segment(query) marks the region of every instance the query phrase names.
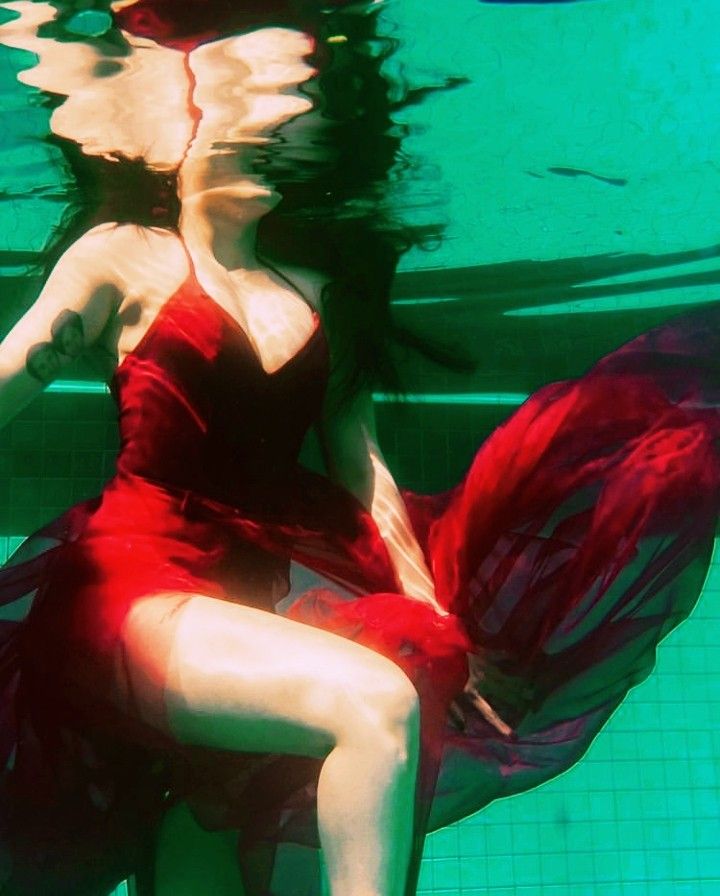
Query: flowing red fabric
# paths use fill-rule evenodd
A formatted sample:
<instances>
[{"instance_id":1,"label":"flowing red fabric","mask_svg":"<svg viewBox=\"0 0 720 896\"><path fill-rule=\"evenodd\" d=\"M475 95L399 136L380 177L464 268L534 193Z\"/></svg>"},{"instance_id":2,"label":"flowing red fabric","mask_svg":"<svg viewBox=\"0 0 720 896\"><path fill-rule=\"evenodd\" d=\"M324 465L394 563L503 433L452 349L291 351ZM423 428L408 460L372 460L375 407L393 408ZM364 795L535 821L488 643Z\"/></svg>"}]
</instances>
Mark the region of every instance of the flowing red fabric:
<instances>
[{"instance_id":1,"label":"flowing red fabric","mask_svg":"<svg viewBox=\"0 0 720 896\"><path fill-rule=\"evenodd\" d=\"M0 706L4 771L0 783L0 842L5 895L99 896L128 874L138 874L143 894L151 894L152 836L166 806L185 798L204 827L238 829L238 855L250 894L297 892L300 852L309 889L317 884L315 789L320 762L293 757L232 754L176 744L166 724L161 695L145 694L140 713L131 670L123 667L117 636L130 606L142 595L165 590L205 594L287 614L379 650L406 670L421 698L423 746L416 815L415 875L424 833L478 810L493 799L533 787L575 763L624 696L653 667L656 645L691 609L703 584L720 502L719 309L704 309L643 335L605 358L581 379L548 385L533 396L481 446L462 482L439 496L403 495L448 617L400 594L386 548L370 515L348 493L296 463L303 436L320 410L329 361L320 321L300 353L272 376L263 371L244 332L191 278L169 301L114 380L122 436L117 472L98 500L74 508L31 538L0 575L0 602L11 606L36 591L31 611L0 628ZM317 586L303 592L293 588L293 563L314 572ZM476 692L510 729L503 730L464 687L471 669Z\"/></svg>"}]
</instances>

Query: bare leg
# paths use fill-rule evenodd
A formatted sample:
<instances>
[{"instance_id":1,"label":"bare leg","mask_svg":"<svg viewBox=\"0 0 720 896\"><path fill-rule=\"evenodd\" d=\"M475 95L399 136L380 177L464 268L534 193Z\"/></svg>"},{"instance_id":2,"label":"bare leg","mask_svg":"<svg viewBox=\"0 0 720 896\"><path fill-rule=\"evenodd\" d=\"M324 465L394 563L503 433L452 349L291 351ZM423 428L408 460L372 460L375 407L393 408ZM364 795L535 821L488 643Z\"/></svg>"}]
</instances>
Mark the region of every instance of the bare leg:
<instances>
[{"instance_id":1,"label":"bare leg","mask_svg":"<svg viewBox=\"0 0 720 896\"><path fill-rule=\"evenodd\" d=\"M384 657L337 636L241 605L200 596L160 595L137 602L126 622L123 641L135 675L163 684L170 726L180 742L241 751L282 752L325 757L318 792L318 818L332 896L403 896L410 852L418 752L418 704L415 689L401 670ZM153 645L172 608L177 606L168 667L160 669Z\"/></svg>"}]
</instances>

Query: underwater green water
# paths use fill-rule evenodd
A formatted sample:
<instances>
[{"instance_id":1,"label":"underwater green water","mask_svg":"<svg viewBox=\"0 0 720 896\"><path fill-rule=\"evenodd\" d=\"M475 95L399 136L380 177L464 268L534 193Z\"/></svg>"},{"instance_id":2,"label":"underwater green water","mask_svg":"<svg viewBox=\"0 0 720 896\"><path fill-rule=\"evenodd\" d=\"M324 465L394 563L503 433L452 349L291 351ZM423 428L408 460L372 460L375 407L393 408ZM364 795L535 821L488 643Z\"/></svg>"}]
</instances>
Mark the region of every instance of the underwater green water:
<instances>
[{"instance_id":1,"label":"underwater green water","mask_svg":"<svg viewBox=\"0 0 720 896\"><path fill-rule=\"evenodd\" d=\"M398 312L421 328L457 336L487 361L474 381L411 366L409 389L420 401L398 415L391 403L379 403L381 426L398 479L419 489L441 488L466 466L472 447L532 389L557 377L580 373L599 355L684 307L720 298L720 239L716 220L720 179L720 52L718 0L608 0L552 5L485 5L469 0L430 4L416 0L389 2L386 27L402 42L393 66L406 66L416 79L463 75L472 83L402 113L411 132L404 147L423 161L418 216L442 216L447 223L446 239L434 253L415 251L404 259L397 286ZM430 837L421 880L421 892L469 896L712 896L720 891L720 567L715 562L694 616L661 645L656 673L632 693L577 767L534 792L496 803L475 817ZM79 497L95 492L111 467L114 446L106 395L49 395L23 414L0 449L0 548ZM64 210L58 154L37 140L47 131L47 113L14 78L23 54L0 50L0 268L7 296L0 317L5 328L28 300L23 265L3 266L4 252L26 252L29 264L48 241Z\"/></svg>"},{"instance_id":2,"label":"underwater green water","mask_svg":"<svg viewBox=\"0 0 720 896\"><path fill-rule=\"evenodd\" d=\"M570 370L581 369L605 349L611 333L622 338L688 304L718 300L720 271L717 222L720 70L717 3L658 0L602 1L548 6L485 6L460 3L399 5L393 15L408 38L402 51L409 64L452 68L453 73L470 74L473 84L448 95L432 97L415 115L428 129L411 140L437 164L447 198L447 241L435 254L411 262L443 267L481 266L464 277L473 301L482 307L486 334L498 332L511 348L513 366L529 362L550 379L562 362L552 350L533 351L532 329L548 342L555 336ZM500 802L470 820L431 837L421 883L426 892L494 896L709 896L720 892L720 569L714 564L695 614L660 647L655 675L633 691L578 767L532 793ZM501 391L515 385L509 368L501 364L495 387ZM437 306L437 315L447 316L467 298Z\"/></svg>"}]
</instances>

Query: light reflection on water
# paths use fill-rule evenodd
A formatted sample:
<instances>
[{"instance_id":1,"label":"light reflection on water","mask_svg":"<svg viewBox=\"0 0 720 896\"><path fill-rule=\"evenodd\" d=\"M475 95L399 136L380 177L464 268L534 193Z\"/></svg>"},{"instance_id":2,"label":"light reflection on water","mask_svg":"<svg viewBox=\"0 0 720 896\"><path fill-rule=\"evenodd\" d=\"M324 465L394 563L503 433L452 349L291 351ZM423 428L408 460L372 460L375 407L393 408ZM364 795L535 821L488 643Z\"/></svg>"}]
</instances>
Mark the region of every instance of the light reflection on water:
<instances>
[{"instance_id":1,"label":"light reflection on water","mask_svg":"<svg viewBox=\"0 0 720 896\"><path fill-rule=\"evenodd\" d=\"M620 341L646 320L649 325L686 303L711 301L719 276L715 260L714 197L718 174L712 150L718 143L718 119L712 115L720 75L714 61L710 2L672 5L626 0L548 5L460 3L419 8L410 0L385 4L382 31L399 45L385 67L390 74L410 71L414 84L449 76L467 77L471 82L459 90L437 94L392 115L406 133L402 147L416 169L402 198L411 218L441 220L447 236L437 252L410 251L400 268L463 268L466 311L455 306L449 319L451 326L481 307L483 316L533 314L541 309L560 317L587 310L603 311L609 346ZM2 41L39 53L40 64L28 70L28 56L6 50L1 86L5 121L2 138L4 211L12 225L2 230L3 248L33 255L50 241L76 188L58 149L37 140L47 132L47 108L14 81L16 71L23 81L68 97L54 100L51 123L56 132L81 142L86 153L142 156L160 169L173 169L190 143L189 88L182 52L138 39L134 52L86 42L60 43L32 35L32 25L54 14L49 4L5 4L23 11L27 24L21 36L4 27ZM243 64L237 43L220 42L197 54L195 95L201 105L213 104L217 134L195 136L198 156L214 141L216 168L229 165L241 142L264 140L274 144L276 165L295 168L296 178L324 149L317 111L271 136L240 98L228 103ZM533 260L552 263L560 283L586 287L580 259L590 268L604 258L609 289L604 295L596 276L585 307L580 289L565 306L556 294L509 309L495 298L539 281L524 275ZM668 261L665 277L632 291L636 268L627 256L646 255L649 269ZM311 102L312 86L293 90L295 103ZM494 265L505 263L500 282L487 283ZM6 273L16 276L19 266L6 257ZM431 315L425 325L434 330L439 321ZM292 105L286 84L286 112Z\"/></svg>"}]
</instances>

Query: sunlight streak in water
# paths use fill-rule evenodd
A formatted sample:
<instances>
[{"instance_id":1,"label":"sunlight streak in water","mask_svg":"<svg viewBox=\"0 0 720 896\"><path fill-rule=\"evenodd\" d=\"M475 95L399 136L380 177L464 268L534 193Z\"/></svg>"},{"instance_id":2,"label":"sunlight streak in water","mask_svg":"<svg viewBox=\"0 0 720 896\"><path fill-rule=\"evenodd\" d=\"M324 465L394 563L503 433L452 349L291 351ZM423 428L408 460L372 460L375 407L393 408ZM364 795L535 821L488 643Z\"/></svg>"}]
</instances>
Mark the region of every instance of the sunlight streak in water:
<instances>
[{"instance_id":1,"label":"sunlight streak in water","mask_svg":"<svg viewBox=\"0 0 720 896\"><path fill-rule=\"evenodd\" d=\"M714 303L718 301L718 286L693 287L684 286L668 293L658 291L620 296L614 295L590 299L577 299L531 307L524 307L503 311L503 317L532 317L541 316L590 314L659 308L681 307L690 305Z\"/></svg>"}]
</instances>

